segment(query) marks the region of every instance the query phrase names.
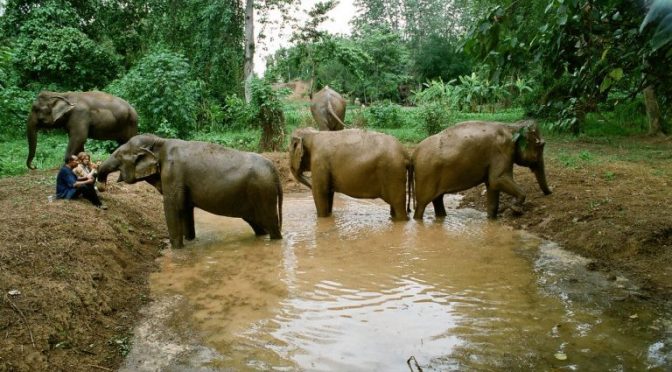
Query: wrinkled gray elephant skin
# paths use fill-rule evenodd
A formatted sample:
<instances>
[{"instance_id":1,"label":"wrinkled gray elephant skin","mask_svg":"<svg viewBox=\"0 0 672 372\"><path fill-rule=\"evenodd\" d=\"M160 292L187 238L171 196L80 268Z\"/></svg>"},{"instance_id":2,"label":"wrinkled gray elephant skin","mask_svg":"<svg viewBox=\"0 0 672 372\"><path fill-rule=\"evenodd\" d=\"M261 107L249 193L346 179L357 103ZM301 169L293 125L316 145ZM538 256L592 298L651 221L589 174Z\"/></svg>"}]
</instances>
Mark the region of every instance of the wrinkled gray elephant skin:
<instances>
[{"instance_id":1,"label":"wrinkled gray elephant skin","mask_svg":"<svg viewBox=\"0 0 672 372\"><path fill-rule=\"evenodd\" d=\"M552 193L546 181L543 153L545 143L541 138L537 124L533 121L525 121L510 125L494 122L471 121L458 124L423 140L416 148L412 157L415 176L415 196L416 204L414 219L422 219L427 204L432 201L437 218L446 215L443 199L443 194L458 192L485 183L487 196L487 213L489 218L496 218L499 204L499 196L501 191L511 195L516 199L510 207L514 213L520 214L526 197L525 193L513 179L513 164L529 167L533 172L542 191L546 194Z\"/></svg>"},{"instance_id":2,"label":"wrinkled gray elephant skin","mask_svg":"<svg viewBox=\"0 0 672 372\"><path fill-rule=\"evenodd\" d=\"M131 184L144 180L153 185L163 194L164 210L172 248L183 248L183 238L190 240L195 239L194 216L194 206L217 215L242 218L251 226L256 235L270 234L270 239L281 239L282 211L282 188L278 173L272 162L259 154L234 150L211 143L162 138L152 135L137 135L116 150L99 168L99 182L105 182L109 173L120 170L119 180Z\"/></svg>"},{"instance_id":3,"label":"wrinkled gray elephant skin","mask_svg":"<svg viewBox=\"0 0 672 372\"><path fill-rule=\"evenodd\" d=\"M327 86L324 87L324 88L314 95L311 101L310 111L320 131L337 131L345 128L344 122L346 106L346 102L340 94Z\"/></svg>"},{"instance_id":4,"label":"wrinkled gray elephant skin","mask_svg":"<svg viewBox=\"0 0 672 372\"><path fill-rule=\"evenodd\" d=\"M332 214L334 193L339 192L355 198L366 198L371 199L380 198L390 205L390 213L394 220L407 220L406 187L411 185L407 181L407 173L411 171L409 155L396 138L385 134L357 129L349 129L333 132L318 131L313 128L301 128L293 132L289 151L291 172L298 181L311 188L318 216L323 218ZM311 179L306 178L305 172L311 172Z\"/></svg>"},{"instance_id":5,"label":"wrinkled gray elephant skin","mask_svg":"<svg viewBox=\"0 0 672 372\"><path fill-rule=\"evenodd\" d=\"M137 134L138 117L134 108L127 102L122 99L106 93L97 91L85 92L57 92L41 91L33 103L27 124L27 134L29 149L26 165L31 169L35 168L32 164L36 150L38 129L64 128L68 132L69 140L64 159L83 151L87 138L102 140L114 140L120 145L124 143Z\"/></svg>"}]
</instances>

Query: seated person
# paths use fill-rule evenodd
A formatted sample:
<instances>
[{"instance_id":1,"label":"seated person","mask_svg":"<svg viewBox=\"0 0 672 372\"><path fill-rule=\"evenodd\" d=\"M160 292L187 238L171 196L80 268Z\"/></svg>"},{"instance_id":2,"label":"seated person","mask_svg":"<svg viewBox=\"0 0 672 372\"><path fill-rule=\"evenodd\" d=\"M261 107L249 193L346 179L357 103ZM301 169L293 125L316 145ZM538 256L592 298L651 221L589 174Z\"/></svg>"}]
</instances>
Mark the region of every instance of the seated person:
<instances>
[{"instance_id":1,"label":"seated person","mask_svg":"<svg viewBox=\"0 0 672 372\"><path fill-rule=\"evenodd\" d=\"M108 209L100 200L94 188L95 178L91 175L84 177L77 177L73 170L78 164L78 158L74 155L69 156L64 165L59 171L57 178L56 193L58 198L65 199L74 199L81 195L92 203L97 207L103 209Z\"/></svg>"},{"instance_id":2,"label":"seated person","mask_svg":"<svg viewBox=\"0 0 672 372\"><path fill-rule=\"evenodd\" d=\"M85 152L80 152L77 156L79 163L75 169L73 169L74 173L79 177L87 177L92 173L94 180L97 173L97 168L96 164L90 161L90 155Z\"/></svg>"}]
</instances>

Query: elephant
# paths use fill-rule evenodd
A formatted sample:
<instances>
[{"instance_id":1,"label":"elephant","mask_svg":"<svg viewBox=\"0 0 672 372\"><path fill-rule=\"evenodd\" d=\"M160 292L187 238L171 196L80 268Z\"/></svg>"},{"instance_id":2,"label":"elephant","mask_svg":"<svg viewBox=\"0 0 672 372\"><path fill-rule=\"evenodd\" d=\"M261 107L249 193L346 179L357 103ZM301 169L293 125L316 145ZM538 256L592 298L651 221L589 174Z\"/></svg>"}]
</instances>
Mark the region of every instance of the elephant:
<instances>
[{"instance_id":1,"label":"elephant","mask_svg":"<svg viewBox=\"0 0 672 372\"><path fill-rule=\"evenodd\" d=\"M65 155L66 159L83 151L87 138L103 140L115 140L120 145L124 143L137 134L138 125L138 117L136 111L129 103L118 97L100 91L80 92L56 92L42 91L38 95L32 106L27 123L27 134L29 149L26 166L31 169L36 169L32 164L35 154L37 142L37 130L43 128L65 128L69 136L69 141Z\"/></svg>"},{"instance_id":2,"label":"elephant","mask_svg":"<svg viewBox=\"0 0 672 372\"><path fill-rule=\"evenodd\" d=\"M323 131L336 131L344 129L345 125L343 121L345 117L346 102L341 95L328 86L326 86L314 95L311 100L311 105L310 107L311 113L319 129Z\"/></svg>"},{"instance_id":3,"label":"elephant","mask_svg":"<svg viewBox=\"0 0 672 372\"><path fill-rule=\"evenodd\" d=\"M187 240L194 240L195 234L193 209L197 207L214 214L242 218L251 226L257 236L269 234L271 239L281 239L283 193L278 172L271 161L256 153L244 152L205 142L168 139L149 134L136 135L117 149L98 168L98 182L106 182L109 172L120 170L119 180L131 184L144 180L156 187L163 196L164 211L172 248L183 248L183 237Z\"/></svg>"},{"instance_id":4,"label":"elephant","mask_svg":"<svg viewBox=\"0 0 672 372\"><path fill-rule=\"evenodd\" d=\"M485 182L486 188L488 218L493 219L497 218L500 190L512 195L515 199L511 208L514 213L520 214L527 194L513 181L513 164L529 167L533 172L540 187L544 194L552 194L546 180L543 153L545 143L541 137L536 122L529 120L509 125L497 122L469 121L457 124L423 140L416 148L412 156L414 175L415 208L414 219L422 219L428 202L432 202L435 210L436 217L445 217L446 213L443 201L443 194L463 191Z\"/></svg>"},{"instance_id":5,"label":"elephant","mask_svg":"<svg viewBox=\"0 0 672 372\"><path fill-rule=\"evenodd\" d=\"M318 217L329 217L332 212L334 193L339 192L355 198L380 198L389 204L391 215L394 220L408 220L406 200L406 187L411 185L406 176L411 169L410 157L400 142L395 138L385 134L357 129L347 129L335 132L323 132L310 127L295 130L292 134L289 152L291 173L298 181L311 189ZM308 171L312 172L310 181L303 173Z\"/></svg>"}]
</instances>

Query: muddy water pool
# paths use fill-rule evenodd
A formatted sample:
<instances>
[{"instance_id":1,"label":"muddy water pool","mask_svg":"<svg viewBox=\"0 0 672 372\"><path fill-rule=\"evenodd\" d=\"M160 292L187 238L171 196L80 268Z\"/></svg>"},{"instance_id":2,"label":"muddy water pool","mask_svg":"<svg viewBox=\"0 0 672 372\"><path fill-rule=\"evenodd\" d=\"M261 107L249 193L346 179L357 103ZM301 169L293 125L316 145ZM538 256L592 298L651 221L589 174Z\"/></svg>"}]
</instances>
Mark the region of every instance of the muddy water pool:
<instances>
[{"instance_id":1,"label":"muddy water pool","mask_svg":"<svg viewBox=\"0 0 672 372\"><path fill-rule=\"evenodd\" d=\"M283 241L255 237L245 221L196 212L197 239L182 250L167 250L160 260L160 270L150 277L152 303L143 310L144 319L134 332L133 347L122 370L137 371L278 370L282 371L537 370L672 370L672 322L669 310L641 301L642 293L626 278L586 270L587 260L564 251L555 244L487 220L484 214L473 210L448 208L447 218L435 220L430 206L424 221L394 222L389 219L389 207L381 202L336 196L333 218L317 218L311 194L287 194L283 208Z\"/></svg>"}]
</instances>

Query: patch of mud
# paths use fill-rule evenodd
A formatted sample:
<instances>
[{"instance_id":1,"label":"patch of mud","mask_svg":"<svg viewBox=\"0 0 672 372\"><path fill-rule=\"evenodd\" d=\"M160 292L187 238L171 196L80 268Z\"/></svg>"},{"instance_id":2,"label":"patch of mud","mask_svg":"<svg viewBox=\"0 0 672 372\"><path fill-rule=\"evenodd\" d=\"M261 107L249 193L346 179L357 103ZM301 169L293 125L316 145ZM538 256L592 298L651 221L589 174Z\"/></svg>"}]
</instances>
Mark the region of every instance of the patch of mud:
<instances>
[{"instance_id":1,"label":"patch of mud","mask_svg":"<svg viewBox=\"0 0 672 372\"><path fill-rule=\"evenodd\" d=\"M218 371L222 370L208 365L214 363L223 357L214 350L200 345L192 330L193 325L188 322L188 316L184 316L184 312L190 311L188 303L182 295L158 298L147 307L141 311L142 321L135 329L132 343L133 347L119 371L123 372L164 371Z\"/></svg>"}]
</instances>

